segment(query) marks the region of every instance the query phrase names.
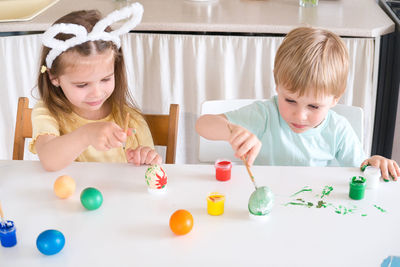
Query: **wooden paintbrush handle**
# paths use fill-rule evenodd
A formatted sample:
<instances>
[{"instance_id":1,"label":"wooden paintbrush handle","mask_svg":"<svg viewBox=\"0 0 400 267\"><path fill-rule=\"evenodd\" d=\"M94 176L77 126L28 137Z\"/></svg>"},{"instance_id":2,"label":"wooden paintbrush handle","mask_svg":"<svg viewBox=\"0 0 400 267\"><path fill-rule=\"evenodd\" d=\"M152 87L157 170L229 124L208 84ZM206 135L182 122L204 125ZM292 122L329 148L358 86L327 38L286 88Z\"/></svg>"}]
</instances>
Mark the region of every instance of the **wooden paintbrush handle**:
<instances>
[{"instance_id":1,"label":"wooden paintbrush handle","mask_svg":"<svg viewBox=\"0 0 400 267\"><path fill-rule=\"evenodd\" d=\"M254 177L246 160L244 156L241 157L243 158L241 158L246 167L248 173L252 181L254 181Z\"/></svg>"},{"instance_id":2,"label":"wooden paintbrush handle","mask_svg":"<svg viewBox=\"0 0 400 267\"><path fill-rule=\"evenodd\" d=\"M0 217L3 222L4 220L4 215L1 204L0 202Z\"/></svg>"}]
</instances>

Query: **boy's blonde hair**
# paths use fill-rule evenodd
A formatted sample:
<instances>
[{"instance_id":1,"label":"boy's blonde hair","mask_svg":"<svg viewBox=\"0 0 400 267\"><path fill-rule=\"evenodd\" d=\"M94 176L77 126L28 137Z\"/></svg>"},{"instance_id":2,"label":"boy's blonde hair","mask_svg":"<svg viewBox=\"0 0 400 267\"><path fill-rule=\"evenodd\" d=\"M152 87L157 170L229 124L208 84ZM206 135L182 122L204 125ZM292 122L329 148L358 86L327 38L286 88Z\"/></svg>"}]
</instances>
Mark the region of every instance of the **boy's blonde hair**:
<instances>
[{"instance_id":1,"label":"boy's blonde hair","mask_svg":"<svg viewBox=\"0 0 400 267\"><path fill-rule=\"evenodd\" d=\"M348 73L348 52L346 46L340 37L330 31L308 27L300 27L289 32L278 49L275 59L274 66L274 77L276 85L282 85L292 93L296 93L300 96L313 92L315 96L330 95L340 98L345 91Z\"/></svg>"}]
</instances>

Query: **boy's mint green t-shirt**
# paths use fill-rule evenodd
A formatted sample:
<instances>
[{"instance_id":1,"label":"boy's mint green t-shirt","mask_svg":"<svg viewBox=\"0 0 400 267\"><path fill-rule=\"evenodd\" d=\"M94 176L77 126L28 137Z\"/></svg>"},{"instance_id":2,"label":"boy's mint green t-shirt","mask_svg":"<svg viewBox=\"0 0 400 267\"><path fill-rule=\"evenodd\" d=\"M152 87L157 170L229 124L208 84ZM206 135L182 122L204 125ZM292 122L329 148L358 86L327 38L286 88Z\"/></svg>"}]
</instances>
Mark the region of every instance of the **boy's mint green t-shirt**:
<instances>
[{"instance_id":1,"label":"boy's mint green t-shirt","mask_svg":"<svg viewBox=\"0 0 400 267\"><path fill-rule=\"evenodd\" d=\"M258 137L262 144L261 150L255 161L256 165L297 166L332 166L359 167L362 162L366 157L361 144L351 125L346 118L329 109L326 119L317 127L309 130L303 133L296 133L291 130L289 126L280 115L278 107L277 96L275 96L271 99L266 101L257 101L249 105L236 110L225 113L226 116L231 123L240 125L247 129Z\"/></svg>"}]
</instances>

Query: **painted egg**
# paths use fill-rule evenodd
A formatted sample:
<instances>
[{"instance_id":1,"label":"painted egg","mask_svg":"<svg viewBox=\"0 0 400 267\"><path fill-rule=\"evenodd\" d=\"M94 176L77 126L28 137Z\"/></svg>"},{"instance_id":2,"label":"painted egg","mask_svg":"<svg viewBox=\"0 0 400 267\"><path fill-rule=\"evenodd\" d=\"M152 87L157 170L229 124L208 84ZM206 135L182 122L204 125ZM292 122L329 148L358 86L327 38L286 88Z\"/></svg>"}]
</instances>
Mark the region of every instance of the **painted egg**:
<instances>
[{"instance_id":1,"label":"painted egg","mask_svg":"<svg viewBox=\"0 0 400 267\"><path fill-rule=\"evenodd\" d=\"M53 188L54 192L56 195L58 197L62 199L68 198L69 197L74 193L76 188L76 184L73 178L67 175L63 175L59 177L58 177L55 182Z\"/></svg>"},{"instance_id":2,"label":"painted egg","mask_svg":"<svg viewBox=\"0 0 400 267\"><path fill-rule=\"evenodd\" d=\"M193 218L192 214L188 211L183 209L175 211L175 212L171 215L169 223L170 229L177 235L184 235L190 232L193 226Z\"/></svg>"},{"instance_id":3,"label":"painted egg","mask_svg":"<svg viewBox=\"0 0 400 267\"><path fill-rule=\"evenodd\" d=\"M65 244L65 240L64 236L60 231L51 229L52 230L46 230L41 233L37 238L36 243L36 245L39 251L45 255L53 255L61 251L63 248Z\"/></svg>"},{"instance_id":4,"label":"painted egg","mask_svg":"<svg viewBox=\"0 0 400 267\"><path fill-rule=\"evenodd\" d=\"M166 186L167 182L167 176L163 168L159 165L151 165L147 170L145 174L145 179L147 184L150 189L162 189Z\"/></svg>"},{"instance_id":5,"label":"painted egg","mask_svg":"<svg viewBox=\"0 0 400 267\"><path fill-rule=\"evenodd\" d=\"M268 187L264 186L260 187L258 187L251 195L249 199L248 206L249 212L253 215L260 216L264 216L269 214L272 208L274 200L274 196L272 192Z\"/></svg>"},{"instance_id":6,"label":"painted egg","mask_svg":"<svg viewBox=\"0 0 400 267\"><path fill-rule=\"evenodd\" d=\"M81 194L80 197L81 202L84 207L89 210L93 210L97 209L102 205L103 199L101 192L95 188L91 187L87 187L89 188L84 189Z\"/></svg>"}]
</instances>

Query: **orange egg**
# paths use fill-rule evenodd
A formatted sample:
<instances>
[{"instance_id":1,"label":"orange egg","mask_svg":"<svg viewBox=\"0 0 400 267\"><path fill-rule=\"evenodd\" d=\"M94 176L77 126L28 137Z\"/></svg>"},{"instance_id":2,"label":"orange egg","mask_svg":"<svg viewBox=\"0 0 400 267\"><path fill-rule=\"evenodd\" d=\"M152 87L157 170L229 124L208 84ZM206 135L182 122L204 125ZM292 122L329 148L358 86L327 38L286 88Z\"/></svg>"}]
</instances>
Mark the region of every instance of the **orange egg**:
<instances>
[{"instance_id":1,"label":"orange egg","mask_svg":"<svg viewBox=\"0 0 400 267\"><path fill-rule=\"evenodd\" d=\"M54 192L59 198L64 199L69 197L75 192L76 184L73 178L67 175L63 175L59 177L58 177L55 182L54 185L53 190L54 188Z\"/></svg>"},{"instance_id":2,"label":"orange egg","mask_svg":"<svg viewBox=\"0 0 400 267\"><path fill-rule=\"evenodd\" d=\"M193 226L193 217L189 211L181 209L176 211L171 215L169 223L170 228L174 233L178 235L182 235L186 234L191 231L191 230Z\"/></svg>"}]
</instances>

